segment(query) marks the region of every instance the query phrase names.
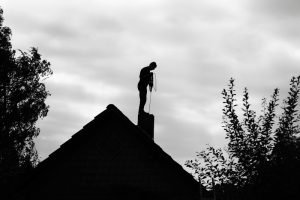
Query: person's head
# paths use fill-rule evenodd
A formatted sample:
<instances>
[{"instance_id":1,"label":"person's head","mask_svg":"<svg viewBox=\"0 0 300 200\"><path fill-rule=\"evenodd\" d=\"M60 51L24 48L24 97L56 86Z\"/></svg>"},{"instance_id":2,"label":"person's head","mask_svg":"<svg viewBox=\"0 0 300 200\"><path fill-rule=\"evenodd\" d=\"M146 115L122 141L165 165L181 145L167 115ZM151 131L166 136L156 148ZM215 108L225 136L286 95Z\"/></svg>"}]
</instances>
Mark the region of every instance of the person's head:
<instances>
[{"instance_id":1,"label":"person's head","mask_svg":"<svg viewBox=\"0 0 300 200\"><path fill-rule=\"evenodd\" d=\"M156 62L151 62L149 66L151 70L154 70L157 66Z\"/></svg>"}]
</instances>

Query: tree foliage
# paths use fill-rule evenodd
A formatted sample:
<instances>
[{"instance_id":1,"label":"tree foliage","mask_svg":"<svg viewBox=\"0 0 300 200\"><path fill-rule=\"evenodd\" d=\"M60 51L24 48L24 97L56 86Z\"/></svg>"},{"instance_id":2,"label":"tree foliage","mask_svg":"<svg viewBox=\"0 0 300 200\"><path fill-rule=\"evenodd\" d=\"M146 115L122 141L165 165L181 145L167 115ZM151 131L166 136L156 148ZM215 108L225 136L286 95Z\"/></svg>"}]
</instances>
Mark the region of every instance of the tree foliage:
<instances>
[{"instance_id":1,"label":"tree foliage","mask_svg":"<svg viewBox=\"0 0 300 200\"><path fill-rule=\"evenodd\" d=\"M233 157L228 157L229 154L226 153L226 151L220 148L215 148L208 145L206 149L196 153L196 159L186 161L185 165L190 168L194 169L194 174L201 182L201 184L205 185L208 190L213 189L214 184L218 185L231 184L235 185L238 181L234 177L239 177L238 170L239 167L235 161Z\"/></svg>"},{"instance_id":2,"label":"tree foliage","mask_svg":"<svg viewBox=\"0 0 300 200\"><path fill-rule=\"evenodd\" d=\"M213 178L220 185L232 185L240 191L251 190L251 195L260 195L260 197L278 187L278 182L291 195L294 191L290 185L300 185L292 181L296 179L296 177L300 178L299 173L295 166L299 166L300 159L299 142L299 123L300 115L297 108L298 104L300 88L300 76L291 79L289 92L287 98L283 100L282 114L278 116L276 109L279 106L278 101L279 89L275 89L269 101L264 98L262 101L262 109L259 115L253 110L249 101L249 93L247 88L244 89L242 102L243 102L241 111L242 117L238 117L238 106L234 86L234 79L230 79L228 89L224 89L222 93L224 101L223 116L223 127L225 131L228 144L225 151L209 147L196 155L196 159L187 161L186 166L192 169L196 175L200 176L202 181ZM209 190L212 186L212 182L201 181ZM290 181L286 177L291 177ZM277 188L281 191L283 188Z\"/></svg>"},{"instance_id":3,"label":"tree foliage","mask_svg":"<svg viewBox=\"0 0 300 200\"><path fill-rule=\"evenodd\" d=\"M298 102L300 90L300 76L298 77L292 77L290 84L290 89L288 97L284 100L283 113L279 119L279 126L275 132L275 143L276 143L274 151L275 157L277 162L283 162L288 159L292 159L296 156L299 156L297 150L297 144L298 144L297 140L299 136L300 131L299 126L299 118L300 116L297 109Z\"/></svg>"},{"instance_id":4,"label":"tree foliage","mask_svg":"<svg viewBox=\"0 0 300 200\"><path fill-rule=\"evenodd\" d=\"M0 178L2 185L12 177L28 168L34 167L37 163L38 159L38 155L34 145L33 139L39 135L40 130L36 126L37 120L46 116L48 111L49 106L45 105L45 100L49 93L46 89L43 80L52 74L50 67L50 63L42 59L36 48L32 48L28 53L20 50L17 52L12 49L11 41L11 30L7 27L3 26L3 12L0 7Z\"/></svg>"}]
</instances>

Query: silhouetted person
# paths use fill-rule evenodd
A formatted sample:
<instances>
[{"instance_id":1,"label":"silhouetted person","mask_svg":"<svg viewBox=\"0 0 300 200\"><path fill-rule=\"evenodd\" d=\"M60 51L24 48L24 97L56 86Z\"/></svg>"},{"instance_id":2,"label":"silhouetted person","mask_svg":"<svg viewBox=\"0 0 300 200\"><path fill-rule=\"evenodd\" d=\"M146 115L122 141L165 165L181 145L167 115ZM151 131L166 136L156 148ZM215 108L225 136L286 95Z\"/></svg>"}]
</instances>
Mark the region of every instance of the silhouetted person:
<instances>
[{"instance_id":1,"label":"silhouetted person","mask_svg":"<svg viewBox=\"0 0 300 200\"><path fill-rule=\"evenodd\" d=\"M155 69L157 66L155 62L151 62L149 66L142 68L139 75L140 79L138 85L139 95L140 99L139 110L139 114L145 114L144 107L146 103L147 97L147 87L149 84L150 90L152 90L153 84L153 74L151 71Z\"/></svg>"}]
</instances>

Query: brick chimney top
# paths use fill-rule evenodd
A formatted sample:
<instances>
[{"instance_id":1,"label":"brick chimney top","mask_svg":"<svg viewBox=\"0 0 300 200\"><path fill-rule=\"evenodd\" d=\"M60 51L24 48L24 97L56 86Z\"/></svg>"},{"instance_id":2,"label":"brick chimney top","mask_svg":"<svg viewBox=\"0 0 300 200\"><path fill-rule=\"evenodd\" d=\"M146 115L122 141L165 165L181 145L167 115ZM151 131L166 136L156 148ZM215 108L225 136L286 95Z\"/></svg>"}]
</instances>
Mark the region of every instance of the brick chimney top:
<instances>
[{"instance_id":1,"label":"brick chimney top","mask_svg":"<svg viewBox=\"0 0 300 200\"><path fill-rule=\"evenodd\" d=\"M138 115L138 126L146 132L149 137L153 140L154 140L154 116L153 114L143 113Z\"/></svg>"}]
</instances>

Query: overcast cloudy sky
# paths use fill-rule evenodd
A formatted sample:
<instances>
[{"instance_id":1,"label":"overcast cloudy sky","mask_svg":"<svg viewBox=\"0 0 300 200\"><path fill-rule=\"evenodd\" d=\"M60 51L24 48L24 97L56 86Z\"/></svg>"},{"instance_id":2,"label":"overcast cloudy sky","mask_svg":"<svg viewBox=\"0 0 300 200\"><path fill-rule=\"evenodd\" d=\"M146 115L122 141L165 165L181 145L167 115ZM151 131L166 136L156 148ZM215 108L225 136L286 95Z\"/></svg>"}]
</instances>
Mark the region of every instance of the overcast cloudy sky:
<instances>
[{"instance_id":1,"label":"overcast cloudy sky","mask_svg":"<svg viewBox=\"0 0 300 200\"><path fill-rule=\"evenodd\" d=\"M40 156L44 159L110 104L114 104L132 121L136 124L139 99L136 85L140 69L155 60L158 65L157 72L158 91L152 95L151 111L155 116L155 141L170 155L181 164L186 160L194 157L196 151L201 150L207 143L219 146L225 145L224 132L221 127L222 115L222 89L226 87L231 76L236 79L237 91L241 97L243 87L248 87L252 104L256 104L264 97L269 97L276 87L280 87L282 96L286 96L290 78L300 74L300 1L294 0L108 0L1 0L1 6L4 11L5 25L11 27L13 34L12 41L14 49L28 50L32 46L37 47L44 58L51 62L54 75L46 81L47 88L53 95L46 100L50 107L50 111L47 117L39 122L41 133L37 140L37 146Z\"/></svg>"}]
</instances>

